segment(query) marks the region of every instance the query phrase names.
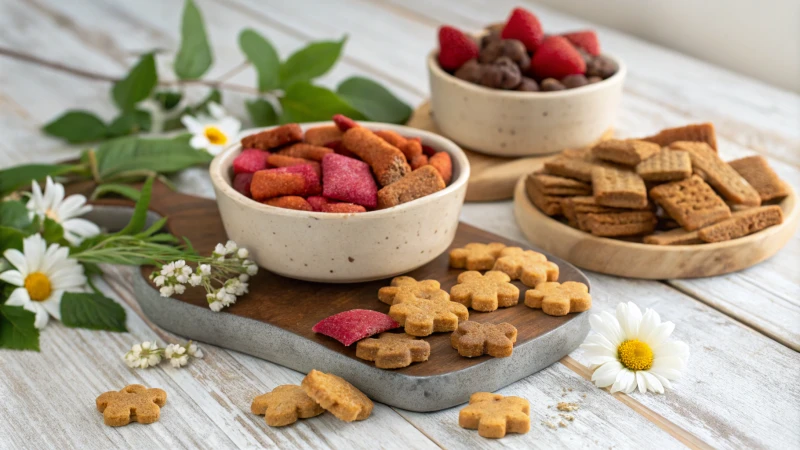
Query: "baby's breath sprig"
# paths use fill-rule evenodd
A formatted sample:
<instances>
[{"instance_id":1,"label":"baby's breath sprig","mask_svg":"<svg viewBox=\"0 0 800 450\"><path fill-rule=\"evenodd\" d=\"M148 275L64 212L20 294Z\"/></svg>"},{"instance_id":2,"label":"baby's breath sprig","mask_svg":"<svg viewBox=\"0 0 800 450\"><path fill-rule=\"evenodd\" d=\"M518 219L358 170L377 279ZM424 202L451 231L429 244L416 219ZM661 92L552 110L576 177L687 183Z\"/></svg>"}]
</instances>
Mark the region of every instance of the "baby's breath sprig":
<instances>
[{"instance_id":1,"label":"baby's breath sprig","mask_svg":"<svg viewBox=\"0 0 800 450\"><path fill-rule=\"evenodd\" d=\"M201 286L206 290L206 296L210 309L216 312L235 303L238 297L248 293L248 285L249 277L257 273L258 268L254 262L248 259L249 253L246 248L241 248L233 241L229 240L226 244L217 244L211 256L198 258L195 262L199 265L193 270L184 260L178 260L161 266L159 271L155 271L149 276L160 290L160 294L164 297L185 293L186 284L194 287Z\"/></svg>"},{"instance_id":2,"label":"baby's breath sprig","mask_svg":"<svg viewBox=\"0 0 800 450\"><path fill-rule=\"evenodd\" d=\"M123 358L129 367L145 369L149 367L153 367L161 363L164 356L168 359L173 367L178 368L186 366L191 358L202 359L204 355L202 351L196 344L191 341L185 344L169 344L164 348L159 348L157 343L154 339L152 342L148 341L133 345L130 351L123 355Z\"/></svg>"}]
</instances>

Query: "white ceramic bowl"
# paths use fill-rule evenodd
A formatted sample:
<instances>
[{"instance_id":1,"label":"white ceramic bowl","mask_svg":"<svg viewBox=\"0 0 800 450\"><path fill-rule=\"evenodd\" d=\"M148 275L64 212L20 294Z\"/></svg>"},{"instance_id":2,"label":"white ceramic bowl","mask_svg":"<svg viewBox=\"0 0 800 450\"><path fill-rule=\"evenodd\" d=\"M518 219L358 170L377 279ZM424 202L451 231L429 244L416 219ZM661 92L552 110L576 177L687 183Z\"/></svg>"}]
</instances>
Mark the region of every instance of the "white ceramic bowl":
<instances>
[{"instance_id":1,"label":"white ceramic bowl","mask_svg":"<svg viewBox=\"0 0 800 450\"><path fill-rule=\"evenodd\" d=\"M613 126L621 96L626 67L622 61L615 59L619 66L618 72L606 80L578 88L551 92L522 92L491 89L459 79L443 70L438 63L436 49L428 55L428 66L433 117L442 133L466 148L488 154L503 156L526 156L552 153L568 148L577 148L590 145L598 140L605 131Z\"/></svg>"},{"instance_id":2,"label":"white ceramic bowl","mask_svg":"<svg viewBox=\"0 0 800 450\"><path fill-rule=\"evenodd\" d=\"M228 237L249 250L255 262L268 271L292 278L310 281L341 283L368 281L400 275L428 263L446 250L454 239L470 171L468 161L462 150L450 140L429 132L397 125L361 122L362 126L375 130L388 129L410 137L420 137L424 144L449 153L453 163L453 180L444 190L392 208L353 214L298 211L265 205L241 195L232 186L232 162L242 149L239 143L231 146L215 157L209 169L223 223ZM302 124L303 130L331 122ZM253 129L241 132L243 136L262 130Z\"/></svg>"}]
</instances>

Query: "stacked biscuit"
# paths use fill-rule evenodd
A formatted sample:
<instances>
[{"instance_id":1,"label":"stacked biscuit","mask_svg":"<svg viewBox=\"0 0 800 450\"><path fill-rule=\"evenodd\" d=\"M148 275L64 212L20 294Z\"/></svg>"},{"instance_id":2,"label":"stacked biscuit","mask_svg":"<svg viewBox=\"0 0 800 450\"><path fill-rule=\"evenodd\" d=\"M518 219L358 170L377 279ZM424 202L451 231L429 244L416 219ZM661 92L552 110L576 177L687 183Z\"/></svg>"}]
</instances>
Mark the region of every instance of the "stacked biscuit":
<instances>
[{"instance_id":1,"label":"stacked biscuit","mask_svg":"<svg viewBox=\"0 0 800 450\"><path fill-rule=\"evenodd\" d=\"M788 195L788 187L759 155L726 162L719 158L713 124L697 124L662 131L648 138L604 141L590 149L565 151L546 163L542 170L530 174L526 180L526 191L532 202L547 215L564 217L569 225L597 236L631 239L654 245L683 245L718 242L745 236L782 222L782 209L776 203Z\"/></svg>"}]
</instances>

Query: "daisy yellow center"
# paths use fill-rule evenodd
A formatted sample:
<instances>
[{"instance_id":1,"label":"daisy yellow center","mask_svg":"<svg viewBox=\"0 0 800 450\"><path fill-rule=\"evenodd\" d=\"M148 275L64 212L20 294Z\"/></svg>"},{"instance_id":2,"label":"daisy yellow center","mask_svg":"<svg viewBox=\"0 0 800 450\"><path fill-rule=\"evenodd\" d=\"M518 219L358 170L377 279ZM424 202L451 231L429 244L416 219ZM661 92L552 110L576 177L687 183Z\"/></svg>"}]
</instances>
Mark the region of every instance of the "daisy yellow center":
<instances>
[{"instance_id":1,"label":"daisy yellow center","mask_svg":"<svg viewBox=\"0 0 800 450\"><path fill-rule=\"evenodd\" d=\"M54 210L50 209L49 209L45 212L45 216L57 222L59 222L59 218L57 214Z\"/></svg>"},{"instance_id":2,"label":"daisy yellow center","mask_svg":"<svg viewBox=\"0 0 800 450\"><path fill-rule=\"evenodd\" d=\"M24 286L28 293L32 301L42 301L46 300L50 297L52 289L51 283L48 277L43 272L32 272L24 279Z\"/></svg>"},{"instance_id":3,"label":"daisy yellow center","mask_svg":"<svg viewBox=\"0 0 800 450\"><path fill-rule=\"evenodd\" d=\"M634 339L631 340L627 340L621 343L618 348L618 354L620 362L627 368L634 371L641 370L649 370L652 366L654 357L653 352L650 346L644 342Z\"/></svg>"},{"instance_id":4,"label":"daisy yellow center","mask_svg":"<svg viewBox=\"0 0 800 450\"><path fill-rule=\"evenodd\" d=\"M210 126L205 128L204 134L211 144L216 145L225 145L228 139L225 134L216 127Z\"/></svg>"}]
</instances>

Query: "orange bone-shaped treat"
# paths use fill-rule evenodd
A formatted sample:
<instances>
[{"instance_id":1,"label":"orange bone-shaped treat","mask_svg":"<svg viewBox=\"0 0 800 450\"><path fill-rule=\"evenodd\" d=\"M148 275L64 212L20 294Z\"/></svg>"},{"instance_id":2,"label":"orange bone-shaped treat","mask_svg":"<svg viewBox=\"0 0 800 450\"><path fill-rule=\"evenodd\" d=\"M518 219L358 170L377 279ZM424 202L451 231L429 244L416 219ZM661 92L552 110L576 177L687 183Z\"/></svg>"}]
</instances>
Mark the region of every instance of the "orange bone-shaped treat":
<instances>
[{"instance_id":1,"label":"orange bone-shaped treat","mask_svg":"<svg viewBox=\"0 0 800 450\"><path fill-rule=\"evenodd\" d=\"M435 154L429 158L429 164L435 168L440 174L446 185L452 180L452 161L450 156L447 152L440 151Z\"/></svg>"},{"instance_id":2,"label":"orange bone-shaped treat","mask_svg":"<svg viewBox=\"0 0 800 450\"><path fill-rule=\"evenodd\" d=\"M326 147L313 145L305 143L298 143L278 152L280 155L284 155L292 157L307 159L308 160L321 161L324 155L335 152L331 149Z\"/></svg>"},{"instance_id":3,"label":"orange bone-shaped treat","mask_svg":"<svg viewBox=\"0 0 800 450\"><path fill-rule=\"evenodd\" d=\"M313 209L311 205L302 197L298 196L282 196L269 199L262 203L272 206L288 209L308 211L312 211Z\"/></svg>"},{"instance_id":4,"label":"orange bone-shaped treat","mask_svg":"<svg viewBox=\"0 0 800 450\"><path fill-rule=\"evenodd\" d=\"M288 124L272 129L244 137L241 141L243 148L255 148L263 150L269 150L293 142L301 141L303 137L303 132L298 124Z\"/></svg>"},{"instance_id":5,"label":"orange bone-shaped treat","mask_svg":"<svg viewBox=\"0 0 800 450\"><path fill-rule=\"evenodd\" d=\"M332 142L339 141L341 140L343 133L336 125L327 125L325 126L321 126L310 128L306 130L304 140L306 143L317 146L324 146Z\"/></svg>"},{"instance_id":6,"label":"orange bone-shaped treat","mask_svg":"<svg viewBox=\"0 0 800 450\"><path fill-rule=\"evenodd\" d=\"M362 127L353 127L344 133L342 140L344 147L354 153L370 166L381 186L387 186L399 180L411 171L404 154L397 148L388 143L371 131Z\"/></svg>"},{"instance_id":7,"label":"orange bone-shaped treat","mask_svg":"<svg viewBox=\"0 0 800 450\"><path fill-rule=\"evenodd\" d=\"M409 161L422 154L422 145L417 139L408 139L393 131L389 130L379 130L374 133L390 144L400 149Z\"/></svg>"}]
</instances>

